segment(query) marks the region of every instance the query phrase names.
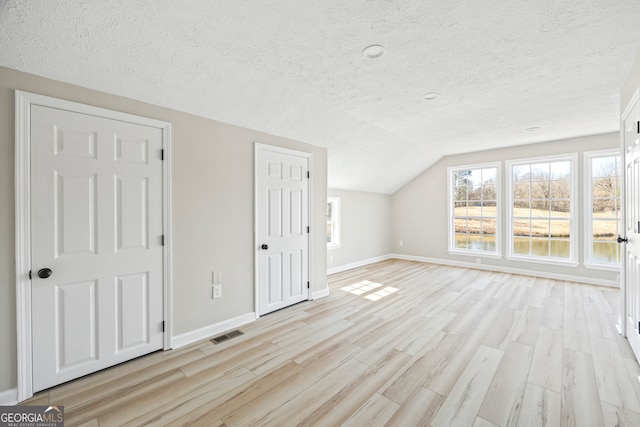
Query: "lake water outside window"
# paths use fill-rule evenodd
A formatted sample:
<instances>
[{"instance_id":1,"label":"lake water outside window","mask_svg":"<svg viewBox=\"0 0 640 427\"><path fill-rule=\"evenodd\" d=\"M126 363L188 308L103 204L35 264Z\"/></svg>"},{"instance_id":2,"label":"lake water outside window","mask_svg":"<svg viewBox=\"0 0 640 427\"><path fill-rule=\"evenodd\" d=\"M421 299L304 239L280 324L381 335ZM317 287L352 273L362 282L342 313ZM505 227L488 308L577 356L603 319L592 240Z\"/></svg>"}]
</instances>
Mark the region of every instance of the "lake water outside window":
<instances>
[{"instance_id":1,"label":"lake water outside window","mask_svg":"<svg viewBox=\"0 0 640 427\"><path fill-rule=\"evenodd\" d=\"M449 168L450 190L450 250L454 252L470 252L499 255L499 237L500 230L498 225L499 185L500 180L499 171L499 166L495 164L479 165L453 168Z\"/></svg>"}]
</instances>

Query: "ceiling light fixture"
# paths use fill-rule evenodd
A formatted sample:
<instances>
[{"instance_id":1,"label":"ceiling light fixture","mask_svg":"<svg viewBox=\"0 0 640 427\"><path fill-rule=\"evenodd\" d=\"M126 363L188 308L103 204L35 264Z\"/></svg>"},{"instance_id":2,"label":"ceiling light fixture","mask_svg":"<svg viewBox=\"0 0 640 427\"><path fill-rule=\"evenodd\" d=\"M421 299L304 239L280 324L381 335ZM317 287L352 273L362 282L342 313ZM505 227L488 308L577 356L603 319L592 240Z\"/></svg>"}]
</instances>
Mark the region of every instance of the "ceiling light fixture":
<instances>
[{"instance_id":1,"label":"ceiling light fixture","mask_svg":"<svg viewBox=\"0 0 640 427\"><path fill-rule=\"evenodd\" d=\"M424 95L423 94L423 99L428 101L436 99L439 95L440 94L435 92L431 92Z\"/></svg>"},{"instance_id":2,"label":"ceiling light fixture","mask_svg":"<svg viewBox=\"0 0 640 427\"><path fill-rule=\"evenodd\" d=\"M379 58L385 54L386 50L384 46L378 44L374 44L364 48L362 52L365 57L366 58L371 59L375 59Z\"/></svg>"}]
</instances>

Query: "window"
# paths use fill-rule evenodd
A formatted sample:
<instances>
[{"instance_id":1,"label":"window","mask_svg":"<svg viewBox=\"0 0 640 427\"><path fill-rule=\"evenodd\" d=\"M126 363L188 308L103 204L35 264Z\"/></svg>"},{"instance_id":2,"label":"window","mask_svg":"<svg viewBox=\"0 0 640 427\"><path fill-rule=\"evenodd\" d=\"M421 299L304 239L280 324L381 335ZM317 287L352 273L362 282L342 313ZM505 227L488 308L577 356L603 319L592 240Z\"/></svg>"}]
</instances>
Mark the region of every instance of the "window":
<instances>
[{"instance_id":1,"label":"window","mask_svg":"<svg viewBox=\"0 0 640 427\"><path fill-rule=\"evenodd\" d=\"M500 168L498 163L449 168L449 204L450 208L449 223L449 251L453 253L493 256L500 256L500 229L497 212L498 212L500 189Z\"/></svg>"},{"instance_id":2,"label":"window","mask_svg":"<svg viewBox=\"0 0 640 427\"><path fill-rule=\"evenodd\" d=\"M611 269L618 270L620 263L620 245L615 241L621 230L621 211L620 164L619 150L603 150L605 151L589 152L585 153L585 187L587 204L585 210L585 225L586 229L585 250L585 265L592 268Z\"/></svg>"},{"instance_id":3,"label":"window","mask_svg":"<svg viewBox=\"0 0 640 427\"><path fill-rule=\"evenodd\" d=\"M577 154L567 156L530 159L506 162L509 173L508 189L509 205L508 243L509 247L508 258L522 260L577 265L576 252L577 226L574 213L575 209L575 171L577 167Z\"/></svg>"},{"instance_id":4,"label":"window","mask_svg":"<svg viewBox=\"0 0 640 427\"><path fill-rule=\"evenodd\" d=\"M329 197L327 205L327 248L332 249L339 248L341 243L340 222L340 198L334 197Z\"/></svg>"}]
</instances>

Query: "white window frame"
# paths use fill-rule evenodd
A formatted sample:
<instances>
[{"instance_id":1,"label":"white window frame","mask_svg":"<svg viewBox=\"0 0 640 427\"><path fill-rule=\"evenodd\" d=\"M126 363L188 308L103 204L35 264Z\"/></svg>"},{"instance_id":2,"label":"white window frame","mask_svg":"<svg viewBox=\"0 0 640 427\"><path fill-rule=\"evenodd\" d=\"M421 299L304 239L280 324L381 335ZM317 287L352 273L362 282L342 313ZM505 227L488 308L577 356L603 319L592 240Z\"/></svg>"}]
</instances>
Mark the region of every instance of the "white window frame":
<instances>
[{"instance_id":1,"label":"white window frame","mask_svg":"<svg viewBox=\"0 0 640 427\"><path fill-rule=\"evenodd\" d=\"M477 257L494 258L502 258L502 217L503 209L501 200L502 190L502 173L501 162L491 162L485 163L447 167L447 180L448 184L447 188L448 198L448 253L454 255L464 255ZM474 169L487 169L490 168L496 168L496 251L485 251L455 248L454 215L454 201L453 194L454 184L453 179L455 171Z\"/></svg>"},{"instance_id":2,"label":"white window frame","mask_svg":"<svg viewBox=\"0 0 640 427\"><path fill-rule=\"evenodd\" d=\"M505 207L507 222L506 228L507 254L506 259L514 261L519 261L552 265L558 265L568 267L576 267L579 265L578 260L578 217L577 213L580 208L577 204L578 172L579 167L578 160L578 153L571 153L548 156L518 159L506 161L507 187L507 203ZM514 242L513 229L513 203L514 175L513 171L515 166L558 161L571 161L570 186L570 207L571 207L569 219L570 225L570 255L568 259L517 254L513 251Z\"/></svg>"},{"instance_id":3,"label":"white window frame","mask_svg":"<svg viewBox=\"0 0 640 427\"><path fill-rule=\"evenodd\" d=\"M593 223L592 219L593 213L592 202L593 204L592 171L592 159L596 158L605 157L618 156L622 162L621 152L619 148L584 152L584 178L585 204L584 208L585 214L584 262L586 268L620 272L620 265L608 263L607 264L599 263L593 261ZM622 164L619 164L619 177L622 181ZM622 220L622 212L620 212L620 220ZM621 232L621 228L617 231Z\"/></svg>"},{"instance_id":4,"label":"white window frame","mask_svg":"<svg viewBox=\"0 0 640 427\"><path fill-rule=\"evenodd\" d=\"M332 216L330 220L328 220L332 225L331 229L332 229L331 241L327 243L327 250L337 249L341 247L341 201L339 197L328 197L327 203L333 205L331 210Z\"/></svg>"}]
</instances>

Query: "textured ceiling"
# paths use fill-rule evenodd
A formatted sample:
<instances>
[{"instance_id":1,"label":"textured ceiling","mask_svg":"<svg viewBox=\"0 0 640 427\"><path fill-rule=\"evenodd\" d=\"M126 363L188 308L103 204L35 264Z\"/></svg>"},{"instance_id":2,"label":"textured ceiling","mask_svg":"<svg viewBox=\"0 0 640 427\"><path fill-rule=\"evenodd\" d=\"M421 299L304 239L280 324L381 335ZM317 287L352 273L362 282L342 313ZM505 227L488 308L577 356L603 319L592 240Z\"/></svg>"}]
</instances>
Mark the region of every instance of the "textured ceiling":
<instances>
[{"instance_id":1,"label":"textured ceiling","mask_svg":"<svg viewBox=\"0 0 640 427\"><path fill-rule=\"evenodd\" d=\"M0 65L329 148L329 187L391 193L445 155L617 130L619 126L619 92L640 42L640 0L451 0L333 0L313 1L287 0L189 0L0 0ZM376 61L363 57L362 48L377 43L385 46L388 52ZM425 101L422 96L430 91L441 94L436 100Z\"/></svg>"}]
</instances>

